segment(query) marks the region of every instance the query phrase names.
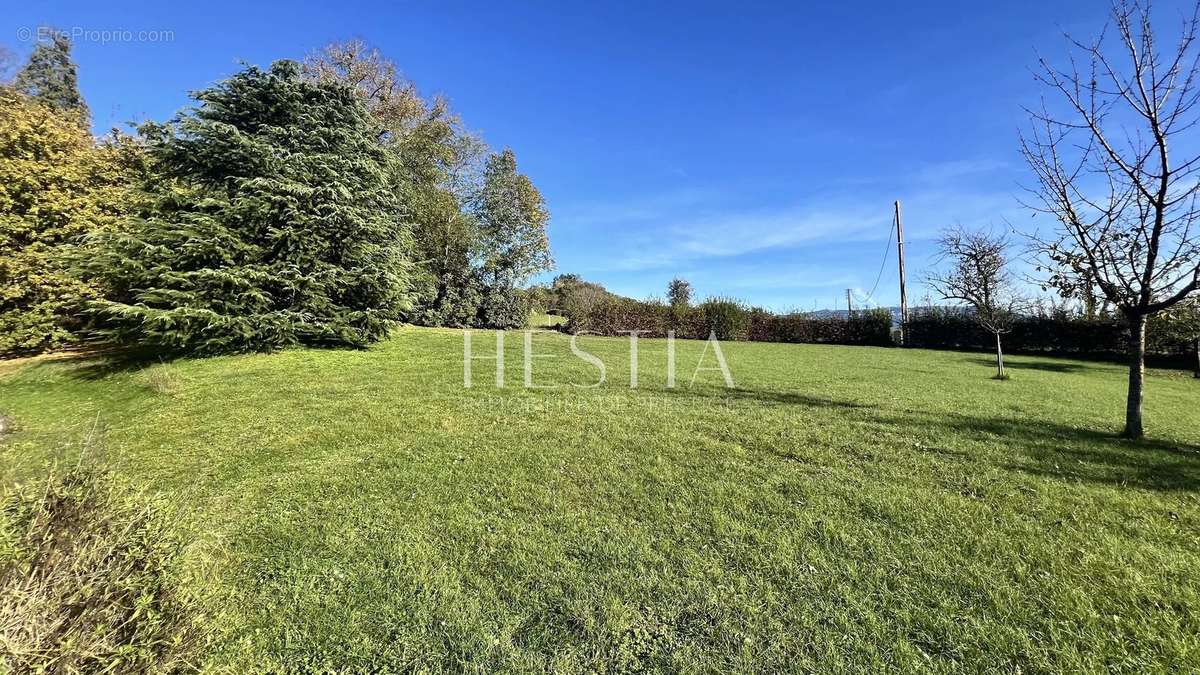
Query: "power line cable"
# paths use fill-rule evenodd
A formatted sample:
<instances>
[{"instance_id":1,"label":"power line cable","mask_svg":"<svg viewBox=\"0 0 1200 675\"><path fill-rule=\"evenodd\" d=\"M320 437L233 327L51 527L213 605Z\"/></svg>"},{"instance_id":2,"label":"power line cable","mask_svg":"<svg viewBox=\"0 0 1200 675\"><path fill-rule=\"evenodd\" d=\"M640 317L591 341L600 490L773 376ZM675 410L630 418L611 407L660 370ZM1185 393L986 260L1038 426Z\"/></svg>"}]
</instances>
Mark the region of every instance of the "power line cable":
<instances>
[{"instance_id":1,"label":"power line cable","mask_svg":"<svg viewBox=\"0 0 1200 675\"><path fill-rule=\"evenodd\" d=\"M877 289L882 277L883 272L889 259L892 242L896 231L894 219L893 224L889 231L889 239L885 248L885 253L878 272L877 277L871 290L867 295L867 301L870 302L874 300L874 294Z\"/></svg>"}]
</instances>

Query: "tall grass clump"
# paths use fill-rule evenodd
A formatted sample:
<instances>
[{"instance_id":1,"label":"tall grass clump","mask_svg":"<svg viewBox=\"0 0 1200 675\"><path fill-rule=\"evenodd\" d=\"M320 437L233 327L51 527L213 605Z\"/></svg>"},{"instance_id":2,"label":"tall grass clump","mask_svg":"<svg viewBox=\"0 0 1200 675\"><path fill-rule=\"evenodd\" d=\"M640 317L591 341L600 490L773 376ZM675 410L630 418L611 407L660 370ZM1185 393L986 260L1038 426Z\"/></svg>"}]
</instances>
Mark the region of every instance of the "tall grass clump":
<instances>
[{"instance_id":1,"label":"tall grass clump","mask_svg":"<svg viewBox=\"0 0 1200 675\"><path fill-rule=\"evenodd\" d=\"M199 643L193 600L177 590L179 543L167 533L168 518L163 503L124 491L103 471L79 468L62 473L56 471L42 482L8 489L0 500L0 672L175 672L195 670L192 659Z\"/></svg>"}]
</instances>

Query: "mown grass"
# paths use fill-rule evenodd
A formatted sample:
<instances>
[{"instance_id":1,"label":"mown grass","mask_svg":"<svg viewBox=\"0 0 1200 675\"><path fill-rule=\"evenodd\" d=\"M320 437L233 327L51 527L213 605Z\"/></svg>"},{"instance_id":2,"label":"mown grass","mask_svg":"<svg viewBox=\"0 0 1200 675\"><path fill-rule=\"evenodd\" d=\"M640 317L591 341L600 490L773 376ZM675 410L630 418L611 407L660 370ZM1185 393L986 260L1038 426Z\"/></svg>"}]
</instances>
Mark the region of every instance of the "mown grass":
<instances>
[{"instance_id":1,"label":"mown grass","mask_svg":"<svg viewBox=\"0 0 1200 675\"><path fill-rule=\"evenodd\" d=\"M491 361L475 361L472 389L462 387L462 335L458 331L406 328L370 351L299 351L175 362L131 370L87 360L35 361L0 374L0 413L13 418L16 431L0 442L0 460L10 480L28 480L98 426L113 470L183 506L192 583L205 593L216 635L207 665L275 669L740 670L1184 670L1200 668L1200 389L1186 374L1155 373L1148 385L1146 443L1117 441L1125 377L1119 366L1012 356L1010 381L995 381L985 355L869 348L741 343L722 345L737 387L726 389L718 372L704 371L688 386L704 342L677 343L678 387L665 388L665 342L639 341L639 389L629 388L628 339L580 338L580 345L607 365L607 383L595 388L523 389L520 333L507 335L505 389L495 389ZM535 384L594 383L596 368L572 356L563 335L537 334L533 375ZM492 334L475 332L473 351L486 357L495 349Z\"/></svg>"},{"instance_id":2,"label":"mown grass","mask_svg":"<svg viewBox=\"0 0 1200 675\"><path fill-rule=\"evenodd\" d=\"M561 315L542 313L531 314L527 327L531 329L551 329L567 324L567 318Z\"/></svg>"}]
</instances>

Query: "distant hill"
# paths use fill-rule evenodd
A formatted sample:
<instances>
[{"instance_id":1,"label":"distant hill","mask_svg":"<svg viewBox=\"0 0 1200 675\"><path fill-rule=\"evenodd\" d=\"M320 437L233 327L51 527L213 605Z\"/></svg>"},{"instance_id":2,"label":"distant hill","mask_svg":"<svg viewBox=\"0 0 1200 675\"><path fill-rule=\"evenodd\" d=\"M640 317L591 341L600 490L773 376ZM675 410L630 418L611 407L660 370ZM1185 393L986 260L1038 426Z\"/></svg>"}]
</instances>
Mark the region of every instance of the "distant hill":
<instances>
[{"instance_id":1,"label":"distant hill","mask_svg":"<svg viewBox=\"0 0 1200 675\"><path fill-rule=\"evenodd\" d=\"M848 314L847 310L840 310L825 309L809 312L801 312L817 318L846 320ZM887 307L883 308L868 308L871 309L886 309L891 313L894 325L898 326L900 322L901 312L899 307Z\"/></svg>"}]
</instances>

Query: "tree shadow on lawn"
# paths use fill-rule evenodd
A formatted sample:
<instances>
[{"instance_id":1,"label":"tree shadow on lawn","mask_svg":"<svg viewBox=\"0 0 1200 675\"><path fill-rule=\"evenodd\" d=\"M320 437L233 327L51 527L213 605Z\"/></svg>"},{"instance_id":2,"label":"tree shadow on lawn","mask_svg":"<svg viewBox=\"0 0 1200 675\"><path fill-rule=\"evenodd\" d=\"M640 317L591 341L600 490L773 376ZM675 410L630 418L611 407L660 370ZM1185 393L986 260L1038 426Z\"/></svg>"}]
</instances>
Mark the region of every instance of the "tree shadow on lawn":
<instances>
[{"instance_id":1,"label":"tree shadow on lawn","mask_svg":"<svg viewBox=\"0 0 1200 675\"><path fill-rule=\"evenodd\" d=\"M1047 421L980 417L953 413L948 415L928 416L921 424L985 441L1012 440L1007 446L1025 456L1029 463L998 463L1001 468L1052 478L1163 491L1200 491L1200 446L1151 438L1133 442L1098 430L1078 428Z\"/></svg>"},{"instance_id":2,"label":"tree shadow on lawn","mask_svg":"<svg viewBox=\"0 0 1200 675\"><path fill-rule=\"evenodd\" d=\"M1091 369L1088 365L1076 363L1062 362L1028 361L1005 357L1005 369L1020 370L1034 370L1055 373L1068 373L1083 372ZM969 359L973 364L995 368L996 364L995 357L991 358L975 358Z\"/></svg>"},{"instance_id":3,"label":"tree shadow on lawn","mask_svg":"<svg viewBox=\"0 0 1200 675\"><path fill-rule=\"evenodd\" d=\"M81 345L22 359L14 359L12 371L25 367L36 367L48 364L64 365L68 367L66 372L70 377L81 380L99 380L111 375L138 371L150 366L172 362L175 358L145 350L139 350L86 345Z\"/></svg>"},{"instance_id":4,"label":"tree shadow on lawn","mask_svg":"<svg viewBox=\"0 0 1200 675\"><path fill-rule=\"evenodd\" d=\"M827 410L860 423L864 421L883 427L930 437L929 446L939 448L938 454L959 460L972 459L994 462L995 466L1011 471L1064 480L1163 491L1200 491L1200 445L1153 438L1133 441L1099 430L1074 427L1046 420L979 416L955 412L937 413L890 409L872 404L818 397L793 392L703 388L663 390L674 395L730 401L753 401ZM998 446L1012 452L1009 459L1018 454L1028 459L1028 463L996 462L985 455L946 447L946 434Z\"/></svg>"},{"instance_id":5,"label":"tree shadow on lawn","mask_svg":"<svg viewBox=\"0 0 1200 675\"><path fill-rule=\"evenodd\" d=\"M157 358L150 356L134 356L118 354L99 357L81 358L71 365L70 375L78 380L93 381L102 380L110 376L137 372L153 366L169 362L174 359Z\"/></svg>"},{"instance_id":6,"label":"tree shadow on lawn","mask_svg":"<svg viewBox=\"0 0 1200 675\"><path fill-rule=\"evenodd\" d=\"M35 368L52 364L69 366L72 376L81 376L96 368L107 367L113 356L113 351L100 349L76 346L29 356L19 356L14 358L0 360L0 375L10 374L26 368Z\"/></svg>"},{"instance_id":7,"label":"tree shadow on lawn","mask_svg":"<svg viewBox=\"0 0 1200 675\"><path fill-rule=\"evenodd\" d=\"M662 389L657 391L671 396L721 400L726 402L741 401L751 401L770 404L823 408L853 409L875 407L870 404L819 397L794 392L763 390L753 390L741 388L721 388L704 387L700 388L678 388Z\"/></svg>"}]
</instances>

